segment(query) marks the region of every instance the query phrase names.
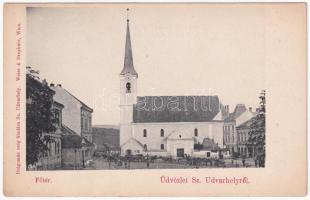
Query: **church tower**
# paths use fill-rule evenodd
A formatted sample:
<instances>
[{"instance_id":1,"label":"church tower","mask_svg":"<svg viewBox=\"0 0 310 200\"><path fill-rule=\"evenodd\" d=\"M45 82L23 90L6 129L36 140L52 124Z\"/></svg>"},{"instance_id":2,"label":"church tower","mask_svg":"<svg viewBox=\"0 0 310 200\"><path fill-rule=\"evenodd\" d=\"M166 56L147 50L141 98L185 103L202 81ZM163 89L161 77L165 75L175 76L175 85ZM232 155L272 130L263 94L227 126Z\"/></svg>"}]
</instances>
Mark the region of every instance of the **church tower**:
<instances>
[{"instance_id":1,"label":"church tower","mask_svg":"<svg viewBox=\"0 0 310 200\"><path fill-rule=\"evenodd\" d=\"M120 145L123 145L126 141L132 137L132 127L131 125L133 121L133 105L136 104L137 98L137 81L138 75L134 68L133 61L131 42L129 24L128 13L129 9L127 7L127 26L126 35L125 52L124 65L122 70L120 74Z\"/></svg>"}]
</instances>

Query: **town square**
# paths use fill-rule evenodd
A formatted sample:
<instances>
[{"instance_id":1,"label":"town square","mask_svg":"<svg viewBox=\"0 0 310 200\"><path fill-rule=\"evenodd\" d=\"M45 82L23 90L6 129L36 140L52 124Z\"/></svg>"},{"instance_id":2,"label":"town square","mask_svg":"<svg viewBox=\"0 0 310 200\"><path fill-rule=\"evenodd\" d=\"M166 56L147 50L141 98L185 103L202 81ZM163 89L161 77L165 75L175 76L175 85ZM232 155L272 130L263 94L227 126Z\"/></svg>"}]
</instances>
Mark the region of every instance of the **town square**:
<instances>
[{"instance_id":1,"label":"town square","mask_svg":"<svg viewBox=\"0 0 310 200\"><path fill-rule=\"evenodd\" d=\"M118 81L100 86L104 88L117 88L116 98L113 102L117 108L113 110L113 106L108 104L103 110L100 106L107 102L99 98L92 103L83 101L87 96L75 95L94 90L99 85L92 83L99 80L90 78L86 81L79 80L73 81L74 87L66 88L67 76L61 73L57 74L48 70L38 70L35 64L39 58L33 53L27 67L26 81L27 155L26 153L27 170L123 170L146 169L187 169L222 168L244 168L265 167L265 99L266 91L262 88L255 91L253 105L246 105L243 101L248 95L238 96L232 105L226 104L222 97L229 93L229 89L221 88L223 93L219 95L210 91L199 92L163 93L152 91L144 77L150 76L146 66L137 67L134 63L135 58L143 59L145 57L133 56L146 53L135 51L135 33L140 28L135 25L132 32L132 22L130 9L126 8L123 12L126 18L116 23L124 25L118 39L122 42L122 53L115 58L122 66L112 66L118 74L108 75L110 68L102 63L108 69L106 78L111 77ZM37 17L37 12L49 16L56 16L52 10L41 10L37 8L28 9L30 31L36 32L41 26L45 26ZM164 87L175 88L181 90L179 84L163 84L164 80L153 79ZM87 67L94 75L102 66ZM140 86L146 87L144 92L137 91ZM54 78L54 80L45 79L45 74ZM190 81L191 77L183 77L184 82ZM113 119L113 124L109 123L109 118ZM34 38L29 42L36 44ZM209 67L206 71L215 69ZM60 79L55 83L55 77ZM198 74L193 70L193 75ZM96 11L98 15L103 13ZM105 30L106 35L110 32ZM65 59L65 55L60 55Z\"/></svg>"}]
</instances>

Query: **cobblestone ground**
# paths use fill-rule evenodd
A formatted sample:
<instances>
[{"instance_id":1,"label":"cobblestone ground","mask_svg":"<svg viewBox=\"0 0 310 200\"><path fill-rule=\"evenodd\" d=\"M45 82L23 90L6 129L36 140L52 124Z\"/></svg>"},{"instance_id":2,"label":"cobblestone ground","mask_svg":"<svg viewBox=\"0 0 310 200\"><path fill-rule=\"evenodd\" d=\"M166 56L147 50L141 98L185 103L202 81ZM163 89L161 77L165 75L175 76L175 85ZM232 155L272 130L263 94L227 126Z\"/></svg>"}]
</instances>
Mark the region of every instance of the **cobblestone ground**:
<instances>
[{"instance_id":1,"label":"cobblestone ground","mask_svg":"<svg viewBox=\"0 0 310 200\"><path fill-rule=\"evenodd\" d=\"M195 165L191 165L183 163L179 163L173 162L174 163L166 162L158 162L150 163L148 167L146 162L130 162L129 166L127 163L127 168L126 168L124 162L122 166L120 166L114 162L109 162L101 158L96 158L98 159L94 159L94 162L92 166L89 166L83 169L98 169L116 170L121 169L190 169L197 168ZM243 167L242 160L242 159L233 160L229 159L225 159L225 166L226 168L230 168ZM246 162L246 167L255 167L255 162L251 159L247 159ZM224 168L222 166L220 167L213 166L199 165L198 168Z\"/></svg>"}]
</instances>

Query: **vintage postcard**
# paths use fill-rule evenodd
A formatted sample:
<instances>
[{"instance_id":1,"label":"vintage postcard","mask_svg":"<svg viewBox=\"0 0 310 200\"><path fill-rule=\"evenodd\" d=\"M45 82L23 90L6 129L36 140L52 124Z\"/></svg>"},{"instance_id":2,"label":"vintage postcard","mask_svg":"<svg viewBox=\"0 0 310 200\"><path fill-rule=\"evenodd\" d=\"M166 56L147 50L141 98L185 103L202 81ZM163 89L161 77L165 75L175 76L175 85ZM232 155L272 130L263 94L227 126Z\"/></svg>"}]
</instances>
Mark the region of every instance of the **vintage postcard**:
<instances>
[{"instance_id":1,"label":"vintage postcard","mask_svg":"<svg viewBox=\"0 0 310 200\"><path fill-rule=\"evenodd\" d=\"M303 196L307 194L306 89L306 22L306 3L211 3L145 4L141 3L115 4L4 4L4 194L8 196Z\"/></svg>"}]
</instances>

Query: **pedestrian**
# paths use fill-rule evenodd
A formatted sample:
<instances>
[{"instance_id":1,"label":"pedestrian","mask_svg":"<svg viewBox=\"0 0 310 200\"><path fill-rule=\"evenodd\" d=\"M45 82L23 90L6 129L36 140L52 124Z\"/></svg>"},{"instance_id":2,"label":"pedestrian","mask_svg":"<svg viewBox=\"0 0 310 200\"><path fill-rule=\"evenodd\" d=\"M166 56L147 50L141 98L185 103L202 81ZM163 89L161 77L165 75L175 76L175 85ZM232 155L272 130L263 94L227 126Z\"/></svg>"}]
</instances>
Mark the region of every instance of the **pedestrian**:
<instances>
[{"instance_id":1,"label":"pedestrian","mask_svg":"<svg viewBox=\"0 0 310 200\"><path fill-rule=\"evenodd\" d=\"M149 168L150 164L149 159L147 159L147 168Z\"/></svg>"},{"instance_id":2,"label":"pedestrian","mask_svg":"<svg viewBox=\"0 0 310 200\"><path fill-rule=\"evenodd\" d=\"M111 158L112 157L108 156L108 162L109 170L111 167Z\"/></svg>"},{"instance_id":3,"label":"pedestrian","mask_svg":"<svg viewBox=\"0 0 310 200\"><path fill-rule=\"evenodd\" d=\"M243 155L242 162L244 168L245 166L245 155Z\"/></svg>"}]
</instances>

